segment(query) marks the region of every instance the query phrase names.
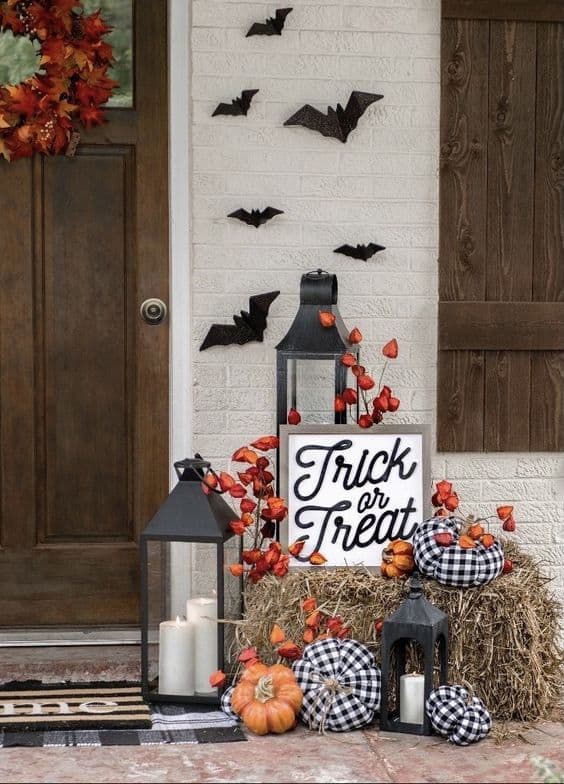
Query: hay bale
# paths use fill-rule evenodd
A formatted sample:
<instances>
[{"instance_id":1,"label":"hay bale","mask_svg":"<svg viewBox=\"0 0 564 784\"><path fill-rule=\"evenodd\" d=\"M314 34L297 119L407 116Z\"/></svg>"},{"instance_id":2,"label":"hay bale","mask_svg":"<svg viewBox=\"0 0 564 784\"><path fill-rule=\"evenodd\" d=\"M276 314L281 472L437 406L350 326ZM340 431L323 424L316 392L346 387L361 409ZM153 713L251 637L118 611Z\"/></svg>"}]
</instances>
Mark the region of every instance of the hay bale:
<instances>
[{"instance_id":1,"label":"hay bale","mask_svg":"<svg viewBox=\"0 0 564 784\"><path fill-rule=\"evenodd\" d=\"M527 721L548 718L559 702L564 670L564 656L559 644L561 608L546 586L551 581L543 575L537 563L512 543L504 543L506 555L514 561L514 571L483 587L463 590L445 587L423 578L425 597L448 614L450 627L449 676L451 681L465 686L479 696L497 719ZM237 626L238 646L255 645L266 663L275 659L269 637L273 624L277 622L285 631L288 638L300 643L305 627L301 601L307 596L315 596L321 610L330 616L340 615L351 629L351 635L368 646L380 659L380 640L374 629L374 620L379 617L388 617L398 606L405 596L405 582L385 579L362 568L295 570L281 580L269 574L256 585L246 587L244 621Z\"/></svg>"}]
</instances>

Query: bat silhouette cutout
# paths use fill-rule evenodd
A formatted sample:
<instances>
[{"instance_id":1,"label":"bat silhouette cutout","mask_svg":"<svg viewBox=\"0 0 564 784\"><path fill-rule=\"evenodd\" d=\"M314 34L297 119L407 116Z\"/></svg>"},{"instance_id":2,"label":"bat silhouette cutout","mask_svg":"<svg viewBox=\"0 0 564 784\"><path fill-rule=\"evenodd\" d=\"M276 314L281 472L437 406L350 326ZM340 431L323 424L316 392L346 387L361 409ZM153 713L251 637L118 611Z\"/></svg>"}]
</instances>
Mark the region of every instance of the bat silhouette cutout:
<instances>
[{"instance_id":1,"label":"bat silhouette cutout","mask_svg":"<svg viewBox=\"0 0 564 784\"><path fill-rule=\"evenodd\" d=\"M267 326L267 318L271 304L279 295L280 291L273 291L267 293L251 296L249 300L249 312L241 311L240 315L233 315L234 325L228 325L212 324L199 350L203 351L209 347L221 345L225 346L234 344L241 345L254 341L262 342L264 333Z\"/></svg>"},{"instance_id":2,"label":"bat silhouette cutout","mask_svg":"<svg viewBox=\"0 0 564 784\"><path fill-rule=\"evenodd\" d=\"M258 35L265 35L269 36L276 35L281 36L285 23L286 18L293 9L291 8L276 9L275 17L267 19L265 23L254 23L246 34L246 37Z\"/></svg>"},{"instance_id":3,"label":"bat silhouette cutout","mask_svg":"<svg viewBox=\"0 0 564 784\"><path fill-rule=\"evenodd\" d=\"M255 226L258 229L260 225L264 224L277 215L284 214L284 212L269 206L268 206L263 210L254 209L250 211L241 208L231 213L226 217L235 218L249 225Z\"/></svg>"},{"instance_id":4,"label":"bat silhouette cutout","mask_svg":"<svg viewBox=\"0 0 564 784\"><path fill-rule=\"evenodd\" d=\"M222 115L237 116L246 116L251 105L253 98L260 90L256 89L254 90L243 90L240 98L236 98L232 100L231 104L227 103L220 103L213 112L212 116Z\"/></svg>"},{"instance_id":5,"label":"bat silhouette cutout","mask_svg":"<svg viewBox=\"0 0 564 784\"><path fill-rule=\"evenodd\" d=\"M299 125L318 132L327 137L335 138L344 143L347 141L349 135L357 126L360 119L371 104L383 98L383 95L353 91L345 108L341 104L337 104L336 110L329 106L326 114L307 104L302 107L283 124L286 126Z\"/></svg>"},{"instance_id":6,"label":"bat silhouette cutout","mask_svg":"<svg viewBox=\"0 0 564 784\"><path fill-rule=\"evenodd\" d=\"M385 250L385 247L374 243L370 243L367 245L363 245L359 244L355 246L345 244L334 250L335 253L339 253L356 259L367 261L379 251Z\"/></svg>"}]
</instances>

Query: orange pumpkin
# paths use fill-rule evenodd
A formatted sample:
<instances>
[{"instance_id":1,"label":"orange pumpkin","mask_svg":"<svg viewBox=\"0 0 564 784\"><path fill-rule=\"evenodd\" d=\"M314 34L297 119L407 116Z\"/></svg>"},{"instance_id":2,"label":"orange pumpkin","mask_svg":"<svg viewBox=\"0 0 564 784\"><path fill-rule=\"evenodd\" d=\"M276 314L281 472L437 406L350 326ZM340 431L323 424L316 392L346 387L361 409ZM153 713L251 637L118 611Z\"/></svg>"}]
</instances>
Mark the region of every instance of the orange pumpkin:
<instances>
[{"instance_id":1,"label":"orange pumpkin","mask_svg":"<svg viewBox=\"0 0 564 784\"><path fill-rule=\"evenodd\" d=\"M412 544L403 540L394 540L384 550L382 556L381 572L384 577L396 578L411 574L414 569L413 548Z\"/></svg>"},{"instance_id":2,"label":"orange pumpkin","mask_svg":"<svg viewBox=\"0 0 564 784\"><path fill-rule=\"evenodd\" d=\"M291 669L278 663L270 667L258 662L244 671L240 681L233 691L231 702L232 709L238 715L249 730L259 735L265 735L271 732L281 734L295 727L297 714L302 704L303 694Z\"/></svg>"}]
</instances>

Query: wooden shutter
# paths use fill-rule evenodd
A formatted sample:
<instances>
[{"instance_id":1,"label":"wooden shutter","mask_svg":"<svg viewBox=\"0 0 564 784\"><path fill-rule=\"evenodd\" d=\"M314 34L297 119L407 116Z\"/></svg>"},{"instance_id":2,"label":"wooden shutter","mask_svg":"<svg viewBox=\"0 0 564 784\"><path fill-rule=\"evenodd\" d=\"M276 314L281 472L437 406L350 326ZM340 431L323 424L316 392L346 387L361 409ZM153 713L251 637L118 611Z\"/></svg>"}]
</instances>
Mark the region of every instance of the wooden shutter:
<instances>
[{"instance_id":1,"label":"wooden shutter","mask_svg":"<svg viewBox=\"0 0 564 784\"><path fill-rule=\"evenodd\" d=\"M558 451L564 449L564 2L518 0L443 0L442 13L441 95L438 446L440 451Z\"/></svg>"}]
</instances>

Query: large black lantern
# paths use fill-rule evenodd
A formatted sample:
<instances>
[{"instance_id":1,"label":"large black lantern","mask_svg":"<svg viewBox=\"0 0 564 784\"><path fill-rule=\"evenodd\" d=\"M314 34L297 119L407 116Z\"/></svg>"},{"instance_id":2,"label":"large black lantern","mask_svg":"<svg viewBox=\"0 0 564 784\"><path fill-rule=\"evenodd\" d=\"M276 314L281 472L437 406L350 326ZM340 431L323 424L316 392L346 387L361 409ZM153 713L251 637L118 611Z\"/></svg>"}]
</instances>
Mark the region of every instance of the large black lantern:
<instances>
[{"instance_id":1,"label":"large black lantern","mask_svg":"<svg viewBox=\"0 0 564 784\"><path fill-rule=\"evenodd\" d=\"M410 578L410 594L396 612L384 621L381 644L381 658L382 689L380 726L383 730L425 735L430 735L432 731L429 718L425 710L425 703L435 685L444 685L447 681L448 659L448 620L446 615L423 597L421 584L417 573ZM408 656L415 654L414 648L418 648L423 660L423 673L407 671ZM390 694L395 694L395 710L389 710ZM436 660L439 677L438 683L434 683L435 664Z\"/></svg>"},{"instance_id":2,"label":"large black lantern","mask_svg":"<svg viewBox=\"0 0 564 784\"><path fill-rule=\"evenodd\" d=\"M240 597L240 580L225 573L225 549L230 547L237 552L229 523L238 516L217 492L204 493L201 482L211 465L198 457L175 463L178 482L141 535L140 544L141 570L141 638L142 684L144 699L155 702L167 702L219 704L220 692L209 685L209 675L225 668L225 621ZM171 607L172 586L179 570L171 569L175 554L178 563L178 550L191 558L193 574L191 585L181 586L183 600L176 616ZM193 548L185 548L188 542Z\"/></svg>"},{"instance_id":3,"label":"large black lantern","mask_svg":"<svg viewBox=\"0 0 564 784\"><path fill-rule=\"evenodd\" d=\"M320 269L303 275L301 280L299 309L287 334L277 346L277 422L279 426L287 423L289 409L295 409L301 412L306 410L310 401L325 393L324 402L314 413L320 423L327 410L332 411L335 396L342 393L346 387L347 368L339 361L344 352L350 352L358 357L358 346L348 344L349 333L337 308L338 288L336 276ZM320 322L319 312L331 312L335 317L334 326L324 327ZM334 414L334 424L346 424L346 410ZM325 376L321 377L321 362L325 362ZM299 384L301 378L305 383Z\"/></svg>"}]
</instances>

